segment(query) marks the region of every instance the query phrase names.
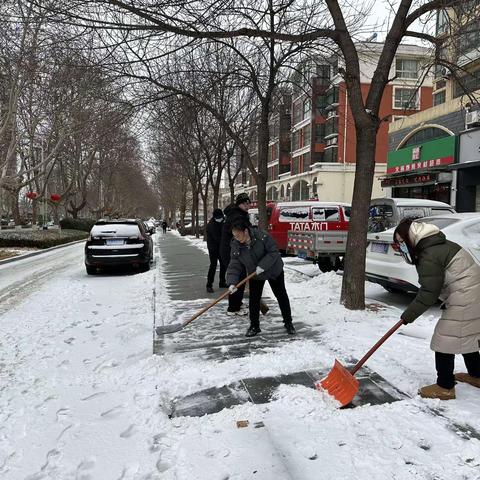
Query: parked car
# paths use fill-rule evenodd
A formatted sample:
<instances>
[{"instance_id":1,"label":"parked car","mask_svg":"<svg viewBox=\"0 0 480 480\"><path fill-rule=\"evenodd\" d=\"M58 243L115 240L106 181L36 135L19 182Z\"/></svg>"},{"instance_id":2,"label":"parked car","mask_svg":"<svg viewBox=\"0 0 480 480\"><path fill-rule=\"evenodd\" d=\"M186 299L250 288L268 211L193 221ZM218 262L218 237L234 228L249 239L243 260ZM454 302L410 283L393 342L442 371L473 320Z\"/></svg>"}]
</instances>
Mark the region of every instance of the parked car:
<instances>
[{"instance_id":1,"label":"parked car","mask_svg":"<svg viewBox=\"0 0 480 480\"><path fill-rule=\"evenodd\" d=\"M118 220L100 220L94 225L86 242L85 247L85 263L87 274L92 275L96 273L97 268L109 266L120 266L130 265L138 267L143 271L148 271L153 260L153 242L142 221L134 219L124 219Z\"/></svg>"},{"instance_id":2,"label":"parked car","mask_svg":"<svg viewBox=\"0 0 480 480\"><path fill-rule=\"evenodd\" d=\"M403 218L419 218L445 214L446 213L455 213L455 209L446 203L437 201L421 199L405 198L377 198L371 200L369 215L368 232L381 232L398 225Z\"/></svg>"},{"instance_id":3,"label":"parked car","mask_svg":"<svg viewBox=\"0 0 480 480\"><path fill-rule=\"evenodd\" d=\"M145 228L149 234L153 234L156 233L156 227L154 221L150 220L143 221Z\"/></svg>"},{"instance_id":4,"label":"parked car","mask_svg":"<svg viewBox=\"0 0 480 480\"><path fill-rule=\"evenodd\" d=\"M310 201L283 202L276 203L272 202L267 204L268 228L268 232L276 242L279 249L284 254L289 247L289 231L297 233L308 232L343 231L347 232L350 213L350 205L342 202L323 202L314 200ZM258 225L258 208L251 208L249 211L250 220L253 225Z\"/></svg>"},{"instance_id":5,"label":"parked car","mask_svg":"<svg viewBox=\"0 0 480 480\"><path fill-rule=\"evenodd\" d=\"M419 286L417 273L414 266L406 263L398 250L397 246L393 241L393 235L395 227L380 233L372 233L368 235L368 242L366 260L366 278L371 282L380 284L387 290L392 292L405 291L417 291ZM459 244L472 255L476 262L480 264L480 213L463 213L459 214L446 214L418 219L418 221L434 224L441 229L448 239Z\"/></svg>"}]
</instances>

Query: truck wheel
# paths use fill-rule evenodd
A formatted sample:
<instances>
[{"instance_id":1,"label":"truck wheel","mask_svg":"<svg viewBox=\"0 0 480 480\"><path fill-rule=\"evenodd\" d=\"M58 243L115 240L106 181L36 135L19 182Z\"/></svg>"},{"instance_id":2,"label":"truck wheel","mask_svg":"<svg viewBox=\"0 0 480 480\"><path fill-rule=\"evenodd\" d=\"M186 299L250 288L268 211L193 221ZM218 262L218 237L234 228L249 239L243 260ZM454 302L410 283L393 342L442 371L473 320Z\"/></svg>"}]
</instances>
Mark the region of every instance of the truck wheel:
<instances>
[{"instance_id":1,"label":"truck wheel","mask_svg":"<svg viewBox=\"0 0 480 480\"><path fill-rule=\"evenodd\" d=\"M317 263L319 268L322 273L330 272L332 270L332 266L331 262L329 258L321 258L317 260Z\"/></svg>"}]
</instances>

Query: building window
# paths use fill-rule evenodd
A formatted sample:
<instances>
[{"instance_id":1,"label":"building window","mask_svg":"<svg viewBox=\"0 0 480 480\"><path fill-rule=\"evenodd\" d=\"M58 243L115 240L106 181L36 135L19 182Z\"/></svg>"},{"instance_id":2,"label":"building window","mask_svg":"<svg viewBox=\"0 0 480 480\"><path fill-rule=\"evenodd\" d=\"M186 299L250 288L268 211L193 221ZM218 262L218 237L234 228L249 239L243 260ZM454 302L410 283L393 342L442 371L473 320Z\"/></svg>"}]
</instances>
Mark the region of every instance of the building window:
<instances>
[{"instance_id":1,"label":"building window","mask_svg":"<svg viewBox=\"0 0 480 480\"><path fill-rule=\"evenodd\" d=\"M460 60L460 57L465 56L465 61L469 62L475 60L480 56L480 52L478 47L480 43L480 31L477 22L472 22L460 28L458 39L458 60Z\"/></svg>"},{"instance_id":2,"label":"building window","mask_svg":"<svg viewBox=\"0 0 480 480\"><path fill-rule=\"evenodd\" d=\"M292 132L292 151L298 150L300 147L300 142L299 144L300 136L300 132L299 130Z\"/></svg>"},{"instance_id":3,"label":"building window","mask_svg":"<svg viewBox=\"0 0 480 480\"><path fill-rule=\"evenodd\" d=\"M311 115L312 105L311 100L312 99L308 98L304 100L303 105L303 119L309 118Z\"/></svg>"},{"instance_id":4,"label":"building window","mask_svg":"<svg viewBox=\"0 0 480 480\"><path fill-rule=\"evenodd\" d=\"M434 106L439 105L445 103L446 99L446 91L444 90L439 92L438 92L433 95L433 104Z\"/></svg>"},{"instance_id":5,"label":"building window","mask_svg":"<svg viewBox=\"0 0 480 480\"><path fill-rule=\"evenodd\" d=\"M419 107L418 91L416 88L412 88L394 87L394 109L411 110L417 110Z\"/></svg>"},{"instance_id":6,"label":"building window","mask_svg":"<svg viewBox=\"0 0 480 480\"><path fill-rule=\"evenodd\" d=\"M310 145L311 143L311 130L310 125L308 125L302 130L304 130L304 134L303 145L305 147Z\"/></svg>"},{"instance_id":7,"label":"building window","mask_svg":"<svg viewBox=\"0 0 480 480\"><path fill-rule=\"evenodd\" d=\"M303 172L308 172L310 169L311 162L311 158L310 153L305 153L303 156Z\"/></svg>"},{"instance_id":8,"label":"building window","mask_svg":"<svg viewBox=\"0 0 480 480\"><path fill-rule=\"evenodd\" d=\"M457 79L454 86L454 91L453 93L454 99L463 95L469 94L477 90L480 90L480 69L477 69L476 71L468 73L468 74L462 77Z\"/></svg>"},{"instance_id":9,"label":"building window","mask_svg":"<svg viewBox=\"0 0 480 480\"><path fill-rule=\"evenodd\" d=\"M428 127L420 130L411 136L406 142L401 144L400 148L404 148L408 146L418 145L436 139L451 136L448 132L440 128L432 127Z\"/></svg>"},{"instance_id":10,"label":"building window","mask_svg":"<svg viewBox=\"0 0 480 480\"><path fill-rule=\"evenodd\" d=\"M392 120L390 121L394 122L405 118L407 117L404 115L392 115Z\"/></svg>"},{"instance_id":11,"label":"building window","mask_svg":"<svg viewBox=\"0 0 480 480\"><path fill-rule=\"evenodd\" d=\"M448 29L449 19L448 15L446 11L442 9L438 11L437 15L436 30L436 36L442 35L443 33L447 32Z\"/></svg>"},{"instance_id":12,"label":"building window","mask_svg":"<svg viewBox=\"0 0 480 480\"><path fill-rule=\"evenodd\" d=\"M403 59L396 59L396 77L404 79L417 79L419 74L419 60Z\"/></svg>"},{"instance_id":13,"label":"building window","mask_svg":"<svg viewBox=\"0 0 480 480\"><path fill-rule=\"evenodd\" d=\"M338 117L332 117L326 122L325 127L325 136L332 135L330 134L338 133Z\"/></svg>"},{"instance_id":14,"label":"building window","mask_svg":"<svg viewBox=\"0 0 480 480\"><path fill-rule=\"evenodd\" d=\"M318 115L325 116L325 108L327 105L327 100L325 95L318 95L316 98L316 114Z\"/></svg>"},{"instance_id":15,"label":"building window","mask_svg":"<svg viewBox=\"0 0 480 480\"><path fill-rule=\"evenodd\" d=\"M315 143L324 143L325 131L325 124L323 123L321 124L316 124L315 127Z\"/></svg>"},{"instance_id":16,"label":"building window","mask_svg":"<svg viewBox=\"0 0 480 480\"><path fill-rule=\"evenodd\" d=\"M332 147L327 149L326 149L324 153L324 162L332 163L336 163L337 161L337 149L336 147Z\"/></svg>"},{"instance_id":17,"label":"building window","mask_svg":"<svg viewBox=\"0 0 480 480\"><path fill-rule=\"evenodd\" d=\"M338 103L339 99L339 91L338 87L333 87L328 90L326 97L326 101L327 105L332 105L330 104Z\"/></svg>"},{"instance_id":18,"label":"building window","mask_svg":"<svg viewBox=\"0 0 480 480\"><path fill-rule=\"evenodd\" d=\"M297 156L292 158L292 163L291 174L294 175L298 174L299 173L300 161L300 156Z\"/></svg>"},{"instance_id":19,"label":"building window","mask_svg":"<svg viewBox=\"0 0 480 480\"><path fill-rule=\"evenodd\" d=\"M302 119L302 105L301 101L295 101L293 105L293 124L299 123Z\"/></svg>"}]
</instances>

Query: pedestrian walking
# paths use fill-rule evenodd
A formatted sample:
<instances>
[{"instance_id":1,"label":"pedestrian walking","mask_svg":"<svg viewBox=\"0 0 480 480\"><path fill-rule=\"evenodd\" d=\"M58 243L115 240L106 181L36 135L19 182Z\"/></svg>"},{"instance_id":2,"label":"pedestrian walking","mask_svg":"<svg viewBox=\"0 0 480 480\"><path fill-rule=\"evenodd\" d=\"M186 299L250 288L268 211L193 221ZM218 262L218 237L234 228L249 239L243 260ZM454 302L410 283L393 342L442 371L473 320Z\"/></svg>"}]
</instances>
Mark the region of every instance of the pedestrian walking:
<instances>
[{"instance_id":1,"label":"pedestrian walking","mask_svg":"<svg viewBox=\"0 0 480 480\"><path fill-rule=\"evenodd\" d=\"M166 221L164 220L162 223L162 228L164 235L167 231L167 229L168 225Z\"/></svg>"},{"instance_id":2,"label":"pedestrian walking","mask_svg":"<svg viewBox=\"0 0 480 480\"><path fill-rule=\"evenodd\" d=\"M244 220L248 226L252 226L249 219L248 210L251 203L248 193L240 193L235 199L235 203L228 206L224 209L225 219L223 224L220 248L220 257L226 267L229 265L231 256L230 252L232 237L232 224L239 219ZM243 285L233 294L229 295L228 302L227 315L239 315L243 316L248 314L247 310L242 306L242 302L244 294L245 286ZM247 275L244 269L239 276L239 282Z\"/></svg>"},{"instance_id":3,"label":"pedestrian walking","mask_svg":"<svg viewBox=\"0 0 480 480\"><path fill-rule=\"evenodd\" d=\"M222 230L224 219L224 215L222 210L217 208L218 209L214 209L212 217L207 225L206 234L207 246L210 260L210 264L207 276L207 283L206 288L208 293L214 293L213 284L218 261L220 263L219 284L219 288L227 288L225 277L226 269L225 265L220 257L220 246L222 234Z\"/></svg>"},{"instance_id":4,"label":"pedestrian walking","mask_svg":"<svg viewBox=\"0 0 480 480\"><path fill-rule=\"evenodd\" d=\"M249 305L250 325L246 333L246 337L252 337L261 332L259 319L261 298L265 282L267 280L278 302L282 315L285 328L288 334L295 334L296 332L292 322L291 309L288 295L285 287L283 262L276 243L267 232L257 228L251 228L250 224L243 219L239 218L232 225L231 259L227 271L227 281L231 294L235 294L236 289L235 285L241 280L244 270L248 275L256 271L256 276L250 280L250 290Z\"/></svg>"},{"instance_id":5,"label":"pedestrian walking","mask_svg":"<svg viewBox=\"0 0 480 480\"><path fill-rule=\"evenodd\" d=\"M394 231L394 242L398 245L404 259L416 267L419 278L420 288L414 300L401 316L404 324L410 323L425 312L440 299L442 314L435 328L430 347L435 353L435 364L437 372L437 383L419 389L420 396L427 398L436 398L444 400L455 399L455 381L466 382L480 389L480 267L475 262L470 254L459 245L446 239L445 235L434 225L404 218ZM468 372L454 374L455 354L462 354Z\"/></svg>"}]
</instances>

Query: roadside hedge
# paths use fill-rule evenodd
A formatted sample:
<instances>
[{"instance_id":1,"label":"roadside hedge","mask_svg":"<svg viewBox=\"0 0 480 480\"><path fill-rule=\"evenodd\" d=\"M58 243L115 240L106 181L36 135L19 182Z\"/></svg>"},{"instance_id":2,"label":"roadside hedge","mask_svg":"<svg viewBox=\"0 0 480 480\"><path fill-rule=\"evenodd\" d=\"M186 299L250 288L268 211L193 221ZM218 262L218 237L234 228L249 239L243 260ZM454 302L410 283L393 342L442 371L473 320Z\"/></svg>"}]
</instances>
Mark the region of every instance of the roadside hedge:
<instances>
[{"instance_id":1,"label":"roadside hedge","mask_svg":"<svg viewBox=\"0 0 480 480\"><path fill-rule=\"evenodd\" d=\"M9 231L4 231L0 232L0 247L25 247L43 249L79 240L85 239L88 237L88 233L77 230L65 230L53 229L51 230Z\"/></svg>"},{"instance_id":2,"label":"roadside hedge","mask_svg":"<svg viewBox=\"0 0 480 480\"><path fill-rule=\"evenodd\" d=\"M97 221L93 219L81 218L65 218L59 221L61 230L62 229L78 230L81 231L90 232L93 226Z\"/></svg>"}]
</instances>

